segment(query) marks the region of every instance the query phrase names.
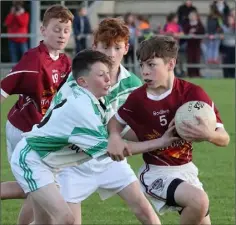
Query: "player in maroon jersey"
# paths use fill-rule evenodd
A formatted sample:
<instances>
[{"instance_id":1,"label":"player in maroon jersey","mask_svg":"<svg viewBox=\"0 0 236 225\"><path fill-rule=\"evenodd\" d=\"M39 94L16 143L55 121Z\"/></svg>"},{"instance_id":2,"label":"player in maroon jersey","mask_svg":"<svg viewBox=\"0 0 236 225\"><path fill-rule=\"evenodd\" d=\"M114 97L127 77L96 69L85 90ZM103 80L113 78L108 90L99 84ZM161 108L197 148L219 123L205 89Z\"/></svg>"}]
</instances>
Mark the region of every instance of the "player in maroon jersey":
<instances>
[{"instance_id":1,"label":"player in maroon jersey","mask_svg":"<svg viewBox=\"0 0 236 225\"><path fill-rule=\"evenodd\" d=\"M218 146L227 146L229 142L229 136L225 130L219 114L213 102L202 88L189 82L176 78L173 71L175 66L178 50L178 46L176 42L172 37L164 36L157 36L141 43L137 52L137 56L140 61L141 73L145 84L131 93L124 105L120 107L119 111L110 121L108 125L108 129L110 133L108 151L109 155L115 160L119 160L123 159L124 144L119 134L123 127L128 124L136 134L139 141L145 141L161 137L168 128L173 125L173 119L178 108L186 102L195 100L204 102L210 105L214 109L217 119L217 125L215 131L210 131L205 121L198 118L200 124L197 126L185 123L185 130L188 134L188 138L192 138L196 141L207 141ZM208 214L209 200L198 178L198 169L192 162L192 143L181 139L170 146L166 148L144 153L143 158L145 163L138 173L143 190L150 199L158 212L161 214L169 210L176 210L180 212L180 224L210 224L210 218Z\"/></svg>"},{"instance_id":2,"label":"player in maroon jersey","mask_svg":"<svg viewBox=\"0 0 236 225\"><path fill-rule=\"evenodd\" d=\"M71 70L71 63L69 58L63 53L59 52L64 49L68 42L71 32L73 19L73 15L67 8L60 5L53 5L45 12L42 25L40 29L43 36L44 40L40 42L39 46L30 50L24 54L20 61L16 64L9 74L1 81L1 102L6 99L9 95L18 94L19 98L8 114L8 120L6 126L6 133L8 157L9 161L10 161L12 153L16 145L21 139L21 134L24 132L30 131L33 125L39 123L46 112L55 93L60 84L66 79ZM24 198L22 190L16 182L5 182L1 184L1 199ZM28 213L25 213L18 222L25 224L29 222L27 218Z\"/></svg>"}]
</instances>

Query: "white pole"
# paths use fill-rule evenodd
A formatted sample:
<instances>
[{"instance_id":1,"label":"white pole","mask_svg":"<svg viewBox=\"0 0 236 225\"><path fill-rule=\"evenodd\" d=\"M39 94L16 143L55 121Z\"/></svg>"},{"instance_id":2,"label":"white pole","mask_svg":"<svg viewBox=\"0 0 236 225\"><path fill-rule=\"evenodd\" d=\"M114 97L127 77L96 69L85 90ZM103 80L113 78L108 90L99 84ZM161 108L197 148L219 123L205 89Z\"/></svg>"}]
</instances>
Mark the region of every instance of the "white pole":
<instances>
[{"instance_id":1,"label":"white pole","mask_svg":"<svg viewBox=\"0 0 236 225\"><path fill-rule=\"evenodd\" d=\"M39 34L40 22L40 1L32 0L31 1L31 5L30 22L31 33L34 34ZM36 36L32 37L31 36L30 43L30 48L33 48L37 46L38 44L38 37Z\"/></svg>"}]
</instances>

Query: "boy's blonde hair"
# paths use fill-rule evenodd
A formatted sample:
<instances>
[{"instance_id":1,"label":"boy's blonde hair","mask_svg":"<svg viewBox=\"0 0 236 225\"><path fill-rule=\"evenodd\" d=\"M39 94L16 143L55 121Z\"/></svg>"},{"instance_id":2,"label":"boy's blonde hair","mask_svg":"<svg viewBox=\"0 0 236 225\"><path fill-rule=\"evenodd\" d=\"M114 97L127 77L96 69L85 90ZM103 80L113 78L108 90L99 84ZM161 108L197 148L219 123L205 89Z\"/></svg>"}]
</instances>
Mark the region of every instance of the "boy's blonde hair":
<instances>
[{"instance_id":1,"label":"boy's blonde hair","mask_svg":"<svg viewBox=\"0 0 236 225\"><path fill-rule=\"evenodd\" d=\"M43 19L43 26L47 26L49 22L52 18L59 19L61 23L67 23L69 21L73 22L74 17L70 10L67 8L61 5L54 5L50 7L49 7L44 14Z\"/></svg>"}]
</instances>

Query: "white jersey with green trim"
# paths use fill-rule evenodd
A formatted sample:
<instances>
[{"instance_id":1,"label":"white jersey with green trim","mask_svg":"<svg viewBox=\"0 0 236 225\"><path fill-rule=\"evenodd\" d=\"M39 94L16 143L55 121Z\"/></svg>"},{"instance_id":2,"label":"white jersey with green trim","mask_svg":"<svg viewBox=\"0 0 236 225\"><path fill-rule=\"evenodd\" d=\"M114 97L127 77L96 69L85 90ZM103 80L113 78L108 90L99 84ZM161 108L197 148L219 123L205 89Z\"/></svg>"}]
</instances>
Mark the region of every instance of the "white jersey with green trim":
<instances>
[{"instance_id":1,"label":"white jersey with green trim","mask_svg":"<svg viewBox=\"0 0 236 225\"><path fill-rule=\"evenodd\" d=\"M140 79L134 74L128 71L121 65L120 66L120 71L118 76L118 80L116 84L110 88L109 93L108 95L102 98L101 99L102 103L106 106L106 115L104 119L105 121L103 122L108 122L111 117L117 112L119 108L126 100L129 94L134 90L142 85L142 83ZM66 98L74 92L76 92L76 86L79 86L78 85L74 79L72 73L70 73L66 81L55 96L54 97L48 110L47 113L49 113L52 108L57 104L61 102L62 100Z\"/></svg>"},{"instance_id":2,"label":"white jersey with green trim","mask_svg":"<svg viewBox=\"0 0 236 225\"><path fill-rule=\"evenodd\" d=\"M103 123L105 116L105 112L100 103L89 91L77 85L72 91L72 95L68 96L47 113L40 123L40 124L34 126L31 131L23 134L29 146L40 155L41 159L48 165L54 168L58 168L73 165L77 165L89 160L106 154L108 133L107 132L106 127Z\"/></svg>"}]
</instances>

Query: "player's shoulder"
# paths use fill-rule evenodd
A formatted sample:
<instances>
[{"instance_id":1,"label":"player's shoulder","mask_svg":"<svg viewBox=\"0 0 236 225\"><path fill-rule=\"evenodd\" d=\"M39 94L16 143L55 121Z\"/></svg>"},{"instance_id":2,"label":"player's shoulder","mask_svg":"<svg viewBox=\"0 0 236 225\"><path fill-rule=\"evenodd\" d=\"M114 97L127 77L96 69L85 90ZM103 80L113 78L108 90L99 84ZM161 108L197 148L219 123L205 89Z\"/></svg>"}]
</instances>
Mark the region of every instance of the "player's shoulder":
<instances>
[{"instance_id":1,"label":"player's shoulder","mask_svg":"<svg viewBox=\"0 0 236 225\"><path fill-rule=\"evenodd\" d=\"M176 86L175 86L177 90L181 93L185 93L185 94L189 92L205 92L203 88L198 85L193 83L179 78L175 78Z\"/></svg>"},{"instance_id":2,"label":"player's shoulder","mask_svg":"<svg viewBox=\"0 0 236 225\"><path fill-rule=\"evenodd\" d=\"M206 91L200 86L191 82L180 79L178 79L176 86L177 88L176 89L179 95L182 96L183 99L201 99L210 100L210 98Z\"/></svg>"},{"instance_id":3,"label":"player's shoulder","mask_svg":"<svg viewBox=\"0 0 236 225\"><path fill-rule=\"evenodd\" d=\"M77 86L73 88L69 95L67 97L68 102L72 104L75 104L76 107L82 107L87 106L92 104L92 100L89 94L77 85Z\"/></svg>"},{"instance_id":4,"label":"player's shoulder","mask_svg":"<svg viewBox=\"0 0 236 225\"><path fill-rule=\"evenodd\" d=\"M70 56L68 56L64 53L60 53L60 57L59 58L62 63L67 63L65 64L71 65L71 59L68 57Z\"/></svg>"},{"instance_id":5,"label":"player's shoulder","mask_svg":"<svg viewBox=\"0 0 236 225\"><path fill-rule=\"evenodd\" d=\"M122 83L127 86L132 87L139 87L143 84L142 83L140 79L137 75L132 72L128 71L125 67L121 65L120 67L121 71L121 76L123 76Z\"/></svg>"},{"instance_id":6,"label":"player's shoulder","mask_svg":"<svg viewBox=\"0 0 236 225\"><path fill-rule=\"evenodd\" d=\"M38 47L34 47L36 48L32 48L25 52L22 58L26 59L27 57L27 60L32 61L38 61L40 60L40 56L41 54Z\"/></svg>"},{"instance_id":7,"label":"player's shoulder","mask_svg":"<svg viewBox=\"0 0 236 225\"><path fill-rule=\"evenodd\" d=\"M146 84L145 84L141 86L131 92L129 96L129 99L133 101L134 100L139 100L143 99L143 98L146 93Z\"/></svg>"}]
</instances>

